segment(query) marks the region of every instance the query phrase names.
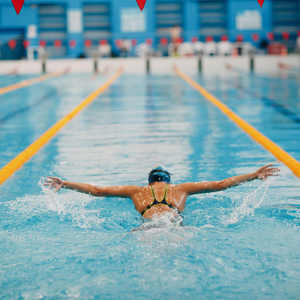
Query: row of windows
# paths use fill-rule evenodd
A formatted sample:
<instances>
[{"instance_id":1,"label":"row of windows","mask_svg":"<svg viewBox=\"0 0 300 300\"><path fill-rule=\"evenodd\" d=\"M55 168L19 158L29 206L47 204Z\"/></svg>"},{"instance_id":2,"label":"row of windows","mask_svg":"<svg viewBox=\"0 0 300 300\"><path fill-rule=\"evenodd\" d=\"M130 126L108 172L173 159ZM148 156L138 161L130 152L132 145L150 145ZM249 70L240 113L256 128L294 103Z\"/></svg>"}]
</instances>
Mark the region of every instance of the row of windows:
<instances>
[{"instance_id":1,"label":"row of windows","mask_svg":"<svg viewBox=\"0 0 300 300\"><path fill-rule=\"evenodd\" d=\"M47 44L47 51L50 53L51 57L61 57L67 55L67 47L66 43L67 33L67 20L66 9L64 5L41 5L39 8L39 35L40 39L45 40ZM97 42L101 39L110 37L111 27L111 20L110 4L85 4L83 8L83 18L84 38L97 41ZM54 47L53 41L57 39L62 40L62 47Z\"/></svg>"},{"instance_id":2,"label":"row of windows","mask_svg":"<svg viewBox=\"0 0 300 300\"><path fill-rule=\"evenodd\" d=\"M39 38L46 41L47 45L47 50L51 57L64 57L67 53L67 44L66 46L67 33L66 10L64 5L40 5L39 8ZM62 42L62 47L54 47L53 41L59 38Z\"/></svg>"},{"instance_id":3,"label":"row of windows","mask_svg":"<svg viewBox=\"0 0 300 300\"><path fill-rule=\"evenodd\" d=\"M227 1L201 1L198 8L199 12L199 36L205 36L209 35L216 36L227 34L228 23L227 14ZM281 33L286 31L290 33L296 33L299 29L299 9L300 9L298 0L273 0L273 29L274 33ZM183 26L183 4L179 2L177 3L156 3L156 28L159 36L164 34L170 30L168 28L176 24ZM257 30L263 24L258 24L261 20L259 16L254 14L248 16L245 12L244 20L240 17L241 21L240 23L241 29L247 29L247 23L255 22L258 23ZM252 27L256 25L250 24Z\"/></svg>"},{"instance_id":4,"label":"row of windows","mask_svg":"<svg viewBox=\"0 0 300 300\"><path fill-rule=\"evenodd\" d=\"M227 33L228 24L227 15L227 1L202 1L198 3L199 17L199 30L198 35L203 37L209 35L216 36L220 36ZM111 29L111 10L109 2L99 4L85 4L83 7L83 18L84 38L97 41L101 39L110 37ZM40 38L50 42L48 45L53 45L53 40L57 39L66 40L67 36L67 22L66 9L64 5L41 5L39 8L39 32ZM299 1L295 0L273 0L273 31L276 33L287 31L291 33L296 33L299 29ZM184 28L183 13L183 2L156 2L155 11L155 19L156 33L158 37L168 36L170 31L171 26L178 25ZM257 22L258 26L260 21L259 16L251 15L240 15L237 24L243 28L247 28L249 22ZM66 44L63 42L62 48L57 48L50 46L53 49L48 49L53 55L61 56L66 54Z\"/></svg>"}]
</instances>

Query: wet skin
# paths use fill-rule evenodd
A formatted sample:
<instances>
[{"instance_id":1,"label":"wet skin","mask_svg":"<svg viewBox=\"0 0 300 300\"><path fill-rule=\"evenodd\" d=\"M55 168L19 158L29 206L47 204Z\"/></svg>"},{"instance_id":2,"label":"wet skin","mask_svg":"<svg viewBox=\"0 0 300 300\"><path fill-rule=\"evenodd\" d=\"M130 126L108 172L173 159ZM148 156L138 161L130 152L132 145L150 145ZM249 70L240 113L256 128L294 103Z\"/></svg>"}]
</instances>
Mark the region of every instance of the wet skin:
<instances>
[{"instance_id":1,"label":"wet skin","mask_svg":"<svg viewBox=\"0 0 300 300\"><path fill-rule=\"evenodd\" d=\"M100 187L87 184L65 181L57 177L47 177L48 179L44 181L44 185L49 186L49 188L54 188L56 192L62 188L66 188L93 195L99 197L115 197L130 198L133 202L137 211L142 212L146 207L152 203L153 199L150 186L153 186L157 200L160 201L163 197L164 190L167 183L163 182L155 182L143 187L133 185L127 186L122 186ZM183 211L185 207L187 197L194 194L207 193L221 191L248 181L256 179L266 180L270 176L277 176L280 169L272 167L274 165L268 165L257 170L256 172L243 175L240 175L228 178L221 181L185 183L178 185L170 184L168 188L167 201L180 211ZM165 205L158 206L154 206L145 212L143 216L150 219L156 215L176 211Z\"/></svg>"}]
</instances>

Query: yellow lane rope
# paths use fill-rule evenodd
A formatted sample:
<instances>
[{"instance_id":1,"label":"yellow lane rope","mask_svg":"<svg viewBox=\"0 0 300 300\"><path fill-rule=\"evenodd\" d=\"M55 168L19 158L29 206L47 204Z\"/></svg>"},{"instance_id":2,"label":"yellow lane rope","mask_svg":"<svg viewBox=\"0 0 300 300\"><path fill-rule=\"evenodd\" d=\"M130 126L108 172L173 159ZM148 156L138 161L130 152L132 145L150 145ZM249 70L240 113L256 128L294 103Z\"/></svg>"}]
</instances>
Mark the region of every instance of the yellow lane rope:
<instances>
[{"instance_id":1,"label":"yellow lane rope","mask_svg":"<svg viewBox=\"0 0 300 300\"><path fill-rule=\"evenodd\" d=\"M247 133L257 142L263 146L274 155L277 159L281 161L291 169L296 176L300 177L300 163L294 158L272 141L240 117L219 100L207 91L200 85L176 67L175 66L174 71L178 75L192 86L209 101L219 108L219 109L233 121Z\"/></svg>"},{"instance_id":2,"label":"yellow lane rope","mask_svg":"<svg viewBox=\"0 0 300 300\"><path fill-rule=\"evenodd\" d=\"M14 84L1 88L0 89L0 95L16 90L22 88L26 87L30 85L44 81L48 79L58 77L63 75L67 73L68 72L66 69L65 71L49 73L50 74L45 74L41 76L37 77Z\"/></svg>"},{"instance_id":3,"label":"yellow lane rope","mask_svg":"<svg viewBox=\"0 0 300 300\"><path fill-rule=\"evenodd\" d=\"M82 110L94 100L114 82L122 73L122 69L119 69L114 75L105 82L105 84L91 94L84 100L74 109L67 115L55 124L27 148L17 156L10 162L0 170L0 185L6 180L17 170L33 156L36 154L38 150L42 147L65 125L73 118Z\"/></svg>"}]
</instances>

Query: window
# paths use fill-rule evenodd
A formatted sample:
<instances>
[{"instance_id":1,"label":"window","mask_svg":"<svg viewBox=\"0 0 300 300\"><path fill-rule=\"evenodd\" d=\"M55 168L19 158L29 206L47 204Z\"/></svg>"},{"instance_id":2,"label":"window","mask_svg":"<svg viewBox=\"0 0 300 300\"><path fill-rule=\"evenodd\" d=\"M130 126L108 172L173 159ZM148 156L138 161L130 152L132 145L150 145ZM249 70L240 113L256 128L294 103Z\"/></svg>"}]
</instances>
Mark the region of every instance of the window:
<instances>
[{"instance_id":1,"label":"window","mask_svg":"<svg viewBox=\"0 0 300 300\"><path fill-rule=\"evenodd\" d=\"M200 33L199 31L200 36L204 37L208 35L213 36L218 36L218 37L222 35L227 34L227 1L201 1L199 5L200 29Z\"/></svg>"},{"instance_id":2,"label":"window","mask_svg":"<svg viewBox=\"0 0 300 300\"><path fill-rule=\"evenodd\" d=\"M287 32L296 34L299 29L299 1L297 0L274 0L273 3L273 31L274 33L278 33Z\"/></svg>"},{"instance_id":3,"label":"window","mask_svg":"<svg viewBox=\"0 0 300 300\"><path fill-rule=\"evenodd\" d=\"M120 10L121 26L121 32L145 32L147 28L146 25L146 9L144 9L142 13L139 8L124 8Z\"/></svg>"},{"instance_id":4,"label":"window","mask_svg":"<svg viewBox=\"0 0 300 300\"><path fill-rule=\"evenodd\" d=\"M39 36L40 40L46 40L46 51L49 53L50 57L62 57L66 56L67 52L67 33L66 14L66 10L64 5L39 5ZM61 47L54 47L54 41L59 39L62 43Z\"/></svg>"},{"instance_id":5,"label":"window","mask_svg":"<svg viewBox=\"0 0 300 300\"><path fill-rule=\"evenodd\" d=\"M155 10L156 18L155 16L156 28L156 32L158 37L165 36L170 36L170 28L174 26L175 25L177 25L183 28L183 12L182 3L180 2L158 2L157 1Z\"/></svg>"},{"instance_id":6,"label":"window","mask_svg":"<svg viewBox=\"0 0 300 300\"><path fill-rule=\"evenodd\" d=\"M103 3L99 4L85 4L83 8L84 16L84 39L89 39L93 41L93 44L99 44L99 40L106 39L110 38L111 34L111 20L110 5L107 3Z\"/></svg>"}]
</instances>

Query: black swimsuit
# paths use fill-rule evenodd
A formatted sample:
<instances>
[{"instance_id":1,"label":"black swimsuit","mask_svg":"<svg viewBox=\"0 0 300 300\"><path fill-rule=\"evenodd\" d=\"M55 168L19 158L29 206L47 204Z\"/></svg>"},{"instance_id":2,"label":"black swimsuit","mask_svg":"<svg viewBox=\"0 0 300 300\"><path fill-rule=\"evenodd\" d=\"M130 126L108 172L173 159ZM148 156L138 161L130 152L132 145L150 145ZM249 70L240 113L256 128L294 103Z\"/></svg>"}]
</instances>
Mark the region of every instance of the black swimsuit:
<instances>
[{"instance_id":1,"label":"black swimsuit","mask_svg":"<svg viewBox=\"0 0 300 300\"><path fill-rule=\"evenodd\" d=\"M162 200L158 201L156 197L155 192L152 186L150 186L153 199L152 203L145 208L141 213L142 217L144 214L144 213L152 207L154 206L165 205L176 211L177 213L180 212L178 209L167 201L167 193L169 184L168 186L167 184L164 190L164 194Z\"/></svg>"}]
</instances>

